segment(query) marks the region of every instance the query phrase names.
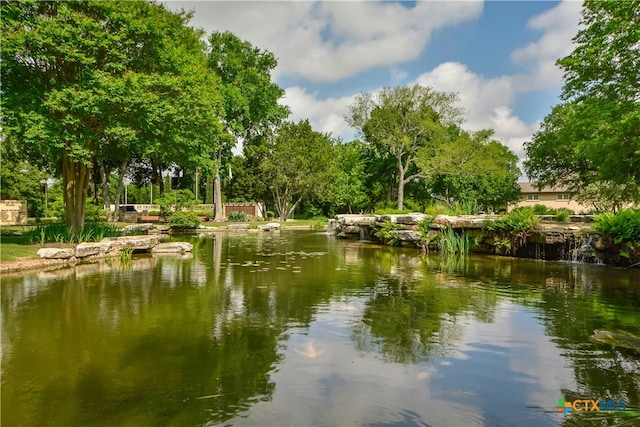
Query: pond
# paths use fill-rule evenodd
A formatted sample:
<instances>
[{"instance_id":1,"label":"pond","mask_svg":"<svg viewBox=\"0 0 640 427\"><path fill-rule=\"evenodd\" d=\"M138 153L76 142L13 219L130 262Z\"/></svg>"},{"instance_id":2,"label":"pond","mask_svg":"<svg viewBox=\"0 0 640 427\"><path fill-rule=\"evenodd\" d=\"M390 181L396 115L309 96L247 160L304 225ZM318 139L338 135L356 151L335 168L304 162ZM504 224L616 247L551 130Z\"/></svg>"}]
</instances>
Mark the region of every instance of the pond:
<instances>
[{"instance_id":1,"label":"pond","mask_svg":"<svg viewBox=\"0 0 640 427\"><path fill-rule=\"evenodd\" d=\"M169 426L233 425L238 426L510 426L639 424L640 386L640 353L630 345L593 339L596 332L640 336L640 272L600 266L528 261L486 256L459 258L424 257L414 249L381 247L308 231L283 231L278 233L218 234L213 238L193 239L194 253L187 257L136 257L129 263L81 265L71 269L2 277L2 426ZM556 410L559 397L570 403L578 399L601 400L625 411L609 411L571 410Z\"/></svg>"}]
</instances>

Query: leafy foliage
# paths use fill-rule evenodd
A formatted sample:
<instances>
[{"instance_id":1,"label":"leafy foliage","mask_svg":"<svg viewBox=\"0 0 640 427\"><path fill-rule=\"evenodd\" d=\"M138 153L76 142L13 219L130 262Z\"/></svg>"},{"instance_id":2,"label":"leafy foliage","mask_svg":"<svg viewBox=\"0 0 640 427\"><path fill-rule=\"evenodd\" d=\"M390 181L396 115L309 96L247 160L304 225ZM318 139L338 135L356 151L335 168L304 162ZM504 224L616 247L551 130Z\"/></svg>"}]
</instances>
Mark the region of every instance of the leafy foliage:
<instances>
[{"instance_id":1,"label":"leafy foliage","mask_svg":"<svg viewBox=\"0 0 640 427\"><path fill-rule=\"evenodd\" d=\"M96 242L108 237L116 237L121 235L122 231L119 226L101 221L96 222L87 222L83 230L79 233L68 228L64 222L58 222L47 224L39 224L34 228L25 233L26 240L33 243L38 243L42 245L49 242L64 243Z\"/></svg>"},{"instance_id":2,"label":"leafy foliage","mask_svg":"<svg viewBox=\"0 0 640 427\"><path fill-rule=\"evenodd\" d=\"M616 244L627 242L635 242L640 243L640 209L630 209L622 210L614 214L609 212L598 215L594 218L593 228L599 233L611 236Z\"/></svg>"},{"instance_id":3,"label":"leafy foliage","mask_svg":"<svg viewBox=\"0 0 640 427\"><path fill-rule=\"evenodd\" d=\"M278 214L282 221L286 221L303 199L311 197L322 200L329 200L331 196L331 184L335 179L335 171L333 159L333 141L330 136L313 131L308 120L295 123L286 122L277 130L277 134L270 138L267 144L269 155L263 158L260 167L263 176L271 190Z\"/></svg>"},{"instance_id":4,"label":"leafy foliage","mask_svg":"<svg viewBox=\"0 0 640 427\"><path fill-rule=\"evenodd\" d=\"M172 229L182 230L191 229L197 229L201 223L200 219L195 212L187 211L178 211L173 214L170 219L169 224Z\"/></svg>"},{"instance_id":5,"label":"leafy foliage","mask_svg":"<svg viewBox=\"0 0 640 427\"><path fill-rule=\"evenodd\" d=\"M85 201L94 163L110 160L125 166L131 156L156 157L166 162L197 163L209 169L208 154L220 130L219 97L216 78L207 72L199 33L186 25L190 17L185 13L170 13L161 4L144 2L2 2L2 32L3 94L2 98L3 128L11 140L17 141L24 156L62 174L64 191L65 221L77 234L84 227Z\"/></svg>"},{"instance_id":6,"label":"leafy foliage","mask_svg":"<svg viewBox=\"0 0 640 427\"><path fill-rule=\"evenodd\" d=\"M636 2L586 1L583 6L581 23L583 27L574 39L576 47L570 55L557 62L564 71L563 103L556 106L544 120L540 129L526 146L528 159L525 163L526 174L541 186L563 185L580 193L581 189L594 185L598 187L615 185L623 190L615 196L616 201L638 201L640 184L640 88L640 4Z\"/></svg>"},{"instance_id":7,"label":"leafy foliage","mask_svg":"<svg viewBox=\"0 0 640 427\"><path fill-rule=\"evenodd\" d=\"M533 209L524 207L515 209L509 213L493 221L487 221L485 226L488 231L497 233L510 232L521 232L535 229L538 224L539 224L540 220L534 213Z\"/></svg>"},{"instance_id":8,"label":"leafy foliage","mask_svg":"<svg viewBox=\"0 0 640 427\"><path fill-rule=\"evenodd\" d=\"M242 212L230 212L227 217L227 220L231 222L245 222L249 220L249 219L246 213Z\"/></svg>"},{"instance_id":9,"label":"leafy foliage","mask_svg":"<svg viewBox=\"0 0 640 427\"><path fill-rule=\"evenodd\" d=\"M395 231L398 230L398 224L390 222L385 222L380 226L374 229L374 234L380 241L389 246L397 246L401 243Z\"/></svg>"},{"instance_id":10,"label":"leafy foliage","mask_svg":"<svg viewBox=\"0 0 640 427\"><path fill-rule=\"evenodd\" d=\"M430 87L414 85L402 87L385 88L376 93L367 93L357 96L355 102L351 105L347 119L350 124L358 129L367 142L378 146L380 151L395 158L397 191L397 208L402 211L405 185L421 175L415 168L414 160L419 149L428 144L435 144L444 134L444 126L458 124L461 120L462 110L456 105L458 98L456 94L439 92Z\"/></svg>"},{"instance_id":11,"label":"leafy foliage","mask_svg":"<svg viewBox=\"0 0 640 427\"><path fill-rule=\"evenodd\" d=\"M518 249L524 242L527 236L536 228L540 221L539 217L535 213L533 209L524 207L515 209L509 213L495 220L485 222L485 229L494 235L494 246L506 250L513 256Z\"/></svg>"}]
</instances>

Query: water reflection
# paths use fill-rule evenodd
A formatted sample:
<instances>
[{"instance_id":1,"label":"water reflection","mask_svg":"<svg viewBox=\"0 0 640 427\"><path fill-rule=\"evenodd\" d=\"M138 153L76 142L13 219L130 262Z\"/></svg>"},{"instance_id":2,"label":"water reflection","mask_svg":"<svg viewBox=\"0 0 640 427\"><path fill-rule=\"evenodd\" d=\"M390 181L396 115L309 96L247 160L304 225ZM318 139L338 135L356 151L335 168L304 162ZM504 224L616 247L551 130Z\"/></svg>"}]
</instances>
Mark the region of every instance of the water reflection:
<instances>
[{"instance_id":1,"label":"water reflection","mask_svg":"<svg viewBox=\"0 0 640 427\"><path fill-rule=\"evenodd\" d=\"M129 267L96 264L63 271L2 278L2 425L215 425L221 423L237 425L554 425L585 421L582 413L564 417L553 409L559 397L625 399L633 405L639 405L640 366L638 352L589 340L596 328L638 334L640 298L639 272L568 264L517 261L500 258L422 258L416 251L339 241L322 234L284 231L280 233L229 234L194 241L193 257L185 259L169 256L136 258Z\"/></svg>"}]
</instances>

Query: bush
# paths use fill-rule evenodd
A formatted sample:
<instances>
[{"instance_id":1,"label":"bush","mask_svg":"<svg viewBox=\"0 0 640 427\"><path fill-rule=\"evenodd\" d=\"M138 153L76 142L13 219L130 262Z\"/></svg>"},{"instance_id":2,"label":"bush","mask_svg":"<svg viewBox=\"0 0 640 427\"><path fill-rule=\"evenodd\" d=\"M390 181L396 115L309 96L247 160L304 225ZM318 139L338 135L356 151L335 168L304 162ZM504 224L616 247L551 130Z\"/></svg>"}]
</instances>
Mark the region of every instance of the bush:
<instances>
[{"instance_id":1,"label":"bush","mask_svg":"<svg viewBox=\"0 0 640 427\"><path fill-rule=\"evenodd\" d=\"M549 209L544 205L539 204L535 204L533 207L533 210L536 215L545 215L549 214Z\"/></svg>"},{"instance_id":2,"label":"bush","mask_svg":"<svg viewBox=\"0 0 640 427\"><path fill-rule=\"evenodd\" d=\"M569 216L574 214L575 213L571 210L567 208L559 208L555 210L556 220L560 222L565 222L568 220Z\"/></svg>"},{"instance_id":3,"label":"bush","mask_svg":"<svg viewBox=\"0 0 640 427\"><path fill-rule=\"evenodd\" d=\"M268 218L273 218L275 217L275 213L274 212L269 210L269 211L266 212L267 219Z\"/></svg>"},{"instance_id":4,"label":"bush","mask_svg":"<svg viewBox=\"0 0 640 427\"><path fill-rule=\"evenodd\" d=\"M619 211L615 214L611 213L605 213L598 215L594 218L594 228L598 233L610 236L616 244L627 242L633 242L640 243L640 209L634 209L630 208Z\"/></svg>"},{"instance_id":5,"label":"bush","mask_svg":"<svg viewBox=\"0 0 640 427\"><path fill-rule=\"evenodd\" d=\"M181 211L173 214L169 222L170 227L177 230L194 229L198 228L200 226L201 222L198 216L196 213L187 211Z\"/></svg>"},{"instance_id":6,"label":"bush","mask_svg":"<svg viewBox=\"0 0 640 427\"><path fill-rule=\"evenodd\" d=\"M246 213L242 212L230 212L228 216L227 215L227 220L231 222L247 222L249 219Z\"/></svg>"},{"instance_id":7,"label":"bush","mask_svg":"<svg viewBox=\"0 0 640 427\"><path fill-rule=\"evenodd\" d=\"M397 235L394 231L399 229L397 223L388 222L384 222L380 228L378 228L374 231L374 235L382 242L387 245L392 246L396 246L400 244L400 241Z\"/></svg>"},{"instance_id":8,"label":"bush","mask_svg":"<svg viewBox=\"0 0 640 427\"><path fill-rule=\"evenodd\" d=\"M531 230L535 228L539 224L540 220L534 212L534 209L530 208L518 208L494 221L489 221L486 223L486 227L489 231L498 233L513 232L519 232Z\"/></svg>"},{"instance_id":9,"label":"bush","mask_svg":"<svg viewBox=\"0 0 640 427\"><path fill-rule=\"evenodd\" d=\"M541 219L534 213L534 208L518 208L494 221L487 221L485 225L486 229L494 234L494 247L509 250L511 255L515 255L517 250L525 241L527 236L536 228Z\"/></svg>"}]
</instances>

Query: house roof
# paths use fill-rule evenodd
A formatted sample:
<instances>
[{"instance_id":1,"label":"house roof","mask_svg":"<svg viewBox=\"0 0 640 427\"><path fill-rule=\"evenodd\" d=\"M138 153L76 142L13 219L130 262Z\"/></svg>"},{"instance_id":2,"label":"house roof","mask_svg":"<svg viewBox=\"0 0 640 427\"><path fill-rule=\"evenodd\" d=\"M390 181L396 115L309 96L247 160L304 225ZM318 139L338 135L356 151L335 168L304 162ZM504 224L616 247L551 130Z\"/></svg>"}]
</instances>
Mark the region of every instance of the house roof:
<instances>
[{"instance_id":1,"label":"house roof","mask_svg":"<svg viewBox=\"0 0 640 427\"><path fill-rule=\"evenodd\" d=\"M566 193L570 191L563 187L544 187L539 190L534 187L535 183L527 182L520 182L519 185L522 193Z\"/></svg>"}]
</instances>

